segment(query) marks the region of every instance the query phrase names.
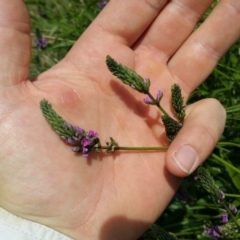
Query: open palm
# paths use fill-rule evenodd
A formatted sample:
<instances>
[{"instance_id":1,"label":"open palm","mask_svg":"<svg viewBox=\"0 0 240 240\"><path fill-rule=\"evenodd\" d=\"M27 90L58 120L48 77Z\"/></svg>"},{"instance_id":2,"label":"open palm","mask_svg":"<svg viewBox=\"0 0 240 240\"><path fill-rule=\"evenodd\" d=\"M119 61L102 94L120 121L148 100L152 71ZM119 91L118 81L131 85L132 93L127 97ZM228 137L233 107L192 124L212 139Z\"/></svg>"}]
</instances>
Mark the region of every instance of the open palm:
<instances>
[{"instance_id":1,"label":"open palm","mask_svg":"<svg viewBox=\"0 0 240 240\"><path fill-rule=\"evenodd\" d=\"M99 133L102 144L112 136L121 146L159 146L167 144L158 109L143 104L142 100L143 96L114 78L107 69L105 62L106 55L110 55L119 62L135 70L144 77L148 77L152 80L151 91L154 95L160 89L165 93L161 104L170 111L170 88L173 83L179 83L182 88L185 98L207 77L223 53L238 38L240 26L234 23L239 21L239 13L233 7L240 9L240 4L236 1L223 1L205 24L191 35L192 30L197 21L213 1L185 1L185 4L174 1L164 6L166 1L127 1L112 0L82 36L64 59L51 69L39 76L35 82L26 81L30 57L29 19L21 0L15 0L9 5L6 0L0 0L5 10L0 12L1 26L0 54L4 62L1 66L0 80L1 85L0 140L1 145L0 164L0 206L19 216L51 227L75 239L134 239L142 233L149 223L155 220L162 212L174 194L180 180L169 172L165 166L166 152L125 152L110 154L91 154L87 160L80 154L74 154L71 150L52 130L42 115L39 106L40 100L44 98L51 102L55 110L66 120L87 130L93 130ZM223 122L204 130L205 134L202 143L206 144L205 152L199 152L199 164L210 152L222 131ZM225 15L223 20L229 24L216 28L216 20L223 10ZM226 31L231 27L231 36L227 39L219 37L220 31ZM216 101L211 101L210 107L221 108ZM174 145L176 150L181 144L179 139ZM189 117L194 108L189 107L187 111ZM17 8L15 16L8 13ZM187 137L181 133L181 139L186 141ZM172 172L177 171L174 164Z\"/></svg>"}]
</instances>

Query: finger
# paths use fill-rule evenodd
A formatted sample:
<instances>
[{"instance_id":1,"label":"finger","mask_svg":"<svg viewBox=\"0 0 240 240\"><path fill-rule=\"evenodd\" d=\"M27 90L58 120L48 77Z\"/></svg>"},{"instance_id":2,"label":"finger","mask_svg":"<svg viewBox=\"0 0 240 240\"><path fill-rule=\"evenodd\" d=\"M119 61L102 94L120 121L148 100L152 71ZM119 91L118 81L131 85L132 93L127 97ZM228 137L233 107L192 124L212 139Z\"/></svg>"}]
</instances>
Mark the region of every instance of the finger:
<instances>
[{"instance_id":1,"label":"finger","mask_svg":"<svg viewBox=\"0 0 240 240\"><path fill-rule=\"evenodd\" d=\"M194 1L190 0L175 0L170 2L166 5L164 9L151 26L144 37L140 42L135 49L147 49L153 52L157 50L158 56L157 56L162 62L167 62L169 58L173 55L191 33L195 26L198 21L205 12L209 7L213 1L213 0Z\"/></svg>"},{"instance_id":2,"label":"finger","mask_svg":"<svg viewBox=\"0 0 240 240\"><path fill-rule=\"evenodd\" d=\"M213 11L208 18L195 33L193 33L180 49L173 57L168 64L169 69L179 82L181 81L184 86L185 90L189 95L211 72L221 57L240 36L240 0L222 0Z\"/></svg>"},{"instance_id":3,"label":"finger","mask_svg":"<svg viewBox=\"0 0 240 240\"><path fill-rule=\"evenodd\" d=\"M27 78L28 74L28 70L30 59L31 48L30 29L30 24L28 14L25 6L23 0L11 0L11 4L8 0L0 0L0 36L1 34L0 43L0 54L1 58L0 71L0 82L1 86L7 86L15 84Z\"/></svg>"},{"instance_id":4,"label":"finger","mask_svg":"<svg viewBox=\"0 0 240 240\"><path fill-rule=\"evenodd\" d=\"M85 43L92 46L99 45L99 39L103 43L100 50L103 51L103 49L111 51L117 51L119 47L116 47L118 43L130 46L135 42L151 23L158 14L161 9L163 8L167 1L168 0L119 0L111 0L102 11L80 38L74 47L74 51L78 51L80 47L81 48L86 48Z\"/></svg>"},{"instance_id":5,"label":"finger","mask_svg":"<svg viewBox=\"0 0 240 240\"><path fill-rule=\"evenodd\" d=\"M225 123L226 117L226 113L223 107L217 100L213 99L205 99L191 105L187 107L186 111L187 115L184 122L184 125L174 140L171 144L167 152L166 157L166 165L169 171L176 176L184 177L192 173L210 154L214 148L223 131Z\"/></svg>"}]
</instances>

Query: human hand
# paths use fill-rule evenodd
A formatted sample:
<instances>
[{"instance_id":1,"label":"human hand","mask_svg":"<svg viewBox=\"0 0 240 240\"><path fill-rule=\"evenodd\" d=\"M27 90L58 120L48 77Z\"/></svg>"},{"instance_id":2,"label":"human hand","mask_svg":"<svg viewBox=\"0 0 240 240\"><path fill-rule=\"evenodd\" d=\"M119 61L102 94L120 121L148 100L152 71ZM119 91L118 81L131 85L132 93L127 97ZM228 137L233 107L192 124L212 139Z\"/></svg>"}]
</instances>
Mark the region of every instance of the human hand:
<instances>
[{"instance_id":1,"label":"human hand","mask_svg":"<svg viewBox=\"0 0 240 240\"><path fill-rule=\"evenodd\" d=\"M141 103L143 96L120 84L107 70L105 59L108 54L121 63L133 69L144 77L148 77L152 80L151 90L156 92L160 89L165 93L162 102L165 108L170 109L170 88L173 83L177 83L181 86L185 99L210 73L223 53L238 39L240 31L240 4L238 0L223 0L203 25L192 34L195 24L213 1L208 0L202 1L166 1L112 0L80 38L65 58L55 66L39 76L35 82L27 81L31 47L29 20L22 0L12 0L10 5L7 0L0 0L0 14L1 30L0 51L2 61L0 75L1 92L0 133L1 150L0 161L0 206L18 216L46 225L75 239L103 239L135 239L162 213L178 187L180 179L171 174L182 177L188 174L180 169L171 156L183 145L190 145L195 149L198 157L192 171L209 155L222 132L225 121L225 112L217 100L204 100L187 107L187 114L184 125L167 152L105 154L93 155L87 160L80 155L75 155L53 132L43 117L39 108L39 101L44 98L50 101L60 115L69 122L85 129L97 131L102 141L109 140L110 135L122 145L139 146L166 145L166 139L157 110Z\"/></svg>"}]
</instances>

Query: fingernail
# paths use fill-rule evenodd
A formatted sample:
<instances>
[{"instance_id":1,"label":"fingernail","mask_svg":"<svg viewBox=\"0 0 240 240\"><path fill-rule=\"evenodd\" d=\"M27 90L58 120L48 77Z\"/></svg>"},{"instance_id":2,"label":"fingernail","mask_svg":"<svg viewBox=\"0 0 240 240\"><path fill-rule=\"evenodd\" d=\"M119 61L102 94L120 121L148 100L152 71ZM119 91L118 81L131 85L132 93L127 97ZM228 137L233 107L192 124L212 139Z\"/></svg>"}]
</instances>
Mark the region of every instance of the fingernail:
<instances>
[{"instance_id":1,"label":"fingernail","mask_svg":"<svg viewBox=\"0 0 240 240\"><path fill-rule=\"evenodd\" d=\"M174 161L178 166L181 170L188 174L189 174L193 171L195 163L196 163L198 157L195 149L188 145L184 145L173 154L172 157Z\"/></svg>"}]
</instances>

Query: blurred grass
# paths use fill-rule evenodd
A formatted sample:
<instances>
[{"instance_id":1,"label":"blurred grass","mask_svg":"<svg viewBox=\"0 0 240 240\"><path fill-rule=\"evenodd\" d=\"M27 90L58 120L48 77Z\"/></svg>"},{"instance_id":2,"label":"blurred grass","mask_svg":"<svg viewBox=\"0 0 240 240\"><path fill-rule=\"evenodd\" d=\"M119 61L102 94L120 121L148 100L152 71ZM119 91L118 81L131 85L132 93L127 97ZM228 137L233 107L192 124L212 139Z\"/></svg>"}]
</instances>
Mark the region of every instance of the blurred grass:
<instances>
[{"instance_id":1,"label":"blurred grass","mask_svg":"<svg viewBox=\"0 0 240 240\"><path fill-rule=\"evenodd\" d=\"M222 191L224 191L228 202L233 203L238 207L240 206L240 164L239 160L240 156L240 42L237 42L225 55L208 78L201 86L193 92L188 102L194 102L204 98L216 98L222 103L227 112L227 120L225 130L218 144L209 159L204 164L211 174ZM49 43L46 49L39 51L33 44L32 53L32 60L30 68L30 78L32 78L44 70L48 69L62 59L78 38L94 19L100 10L97 6L97 0L26 0L30 15L32 24L32 32L33 40L35 40L37 32L48 39ZM181 201L173 199L169 206L156 223L169 232L173 232L178 239L194 240L195 239L212 239L203 234L203 225L207 220L216 221L216 217L219 213L219 207L212 201L211 197L191 175L189 178L185 179L179 191L179 195L187 192L186 201ZM154 239L162 239L155 233L151 231L151 234L147 233L141 237L141 240ZM211 11L211 8L204 16L197 26L201 24ZM215 1L214 5L219 1Z\"/></svg>"},{"instance_id":2,"label":"blurred grass","mask_svg":"<svg viewBox=\"0 0 240 240\"><path fill-rule=\"evenodd\" d=\"M26 0L26 1L31 19L32 27L32 33L33 39L37 39L37 30L41 32L41 35L47 38L49 43L47 48L43 51L39 51L35 46L32 50L31 76L38 74L54 65L63 58L79 37L94 19L96 17L100 10L97 6L97 0L73 0L69 1L65 0L52 0L48 1L44 0Z\"/></svg>"}]
</instances>

